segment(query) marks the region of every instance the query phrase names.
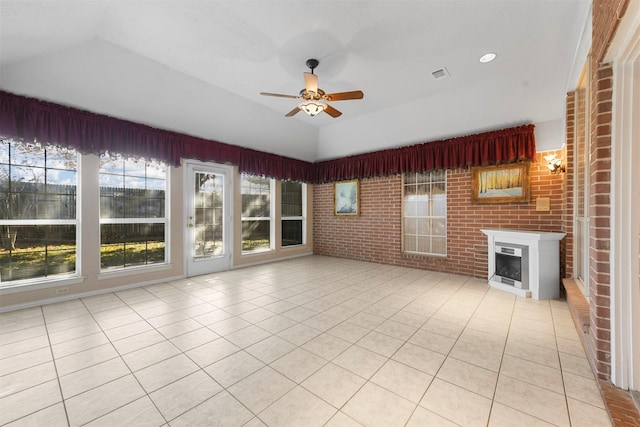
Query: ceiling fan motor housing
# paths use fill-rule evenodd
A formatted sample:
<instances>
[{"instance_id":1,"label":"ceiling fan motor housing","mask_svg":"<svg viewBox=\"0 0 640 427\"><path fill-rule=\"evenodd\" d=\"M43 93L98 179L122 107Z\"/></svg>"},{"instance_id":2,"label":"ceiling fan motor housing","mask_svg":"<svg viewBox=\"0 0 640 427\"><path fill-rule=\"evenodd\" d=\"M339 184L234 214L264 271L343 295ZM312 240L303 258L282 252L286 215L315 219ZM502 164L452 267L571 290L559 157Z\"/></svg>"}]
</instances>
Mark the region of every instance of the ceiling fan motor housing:
<instances>
[{"instance_id":1,"label":"ceiling fan motor housing","mask_svg":"<svg viewBox=\"0 0 640 427\"><path fill-rule=\"evenodd\" d=\"M308 59L306 62L307 68L308 66L311 70L312 75L313 74L313 70L319 65L319 61L316 59Z\"/></svg>"},{"instance_id":2,"label":"ceiling fan motor housing","mask_svg":"<svg viewBox=\"0 0 640 427\"><path fill-rule=\"evenodd\" d=\"M316 100L323 99L325 93L326 92L319 88L317 89L317 93L307 91L306 88L304 88L300 90L300 95L303 99L308 100L314 99Z\"/></svg>"}]
</instances>

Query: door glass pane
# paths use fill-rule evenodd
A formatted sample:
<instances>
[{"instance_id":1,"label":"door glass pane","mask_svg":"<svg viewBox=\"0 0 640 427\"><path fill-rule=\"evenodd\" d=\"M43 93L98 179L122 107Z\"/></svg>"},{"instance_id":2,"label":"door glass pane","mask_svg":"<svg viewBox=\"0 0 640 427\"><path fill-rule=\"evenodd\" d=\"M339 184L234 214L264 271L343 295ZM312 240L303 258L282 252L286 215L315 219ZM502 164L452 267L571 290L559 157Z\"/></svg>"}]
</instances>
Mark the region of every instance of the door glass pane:
<instances>
[{"instance_id":1,"label":"door glass pane","mask_svg":"<svg viewBox=\"0 0 640 427\"><path fill-rule=\"evenodd\" d=\"M194 236L193 257L197 259L216 257L224 255L223 234L224 229L223 224L223 196L224 176L215 174L202 172L195 172L194 177L195 188L194 189L194 212L195 216L192 220Z\"/></svg>"}]
</instances>

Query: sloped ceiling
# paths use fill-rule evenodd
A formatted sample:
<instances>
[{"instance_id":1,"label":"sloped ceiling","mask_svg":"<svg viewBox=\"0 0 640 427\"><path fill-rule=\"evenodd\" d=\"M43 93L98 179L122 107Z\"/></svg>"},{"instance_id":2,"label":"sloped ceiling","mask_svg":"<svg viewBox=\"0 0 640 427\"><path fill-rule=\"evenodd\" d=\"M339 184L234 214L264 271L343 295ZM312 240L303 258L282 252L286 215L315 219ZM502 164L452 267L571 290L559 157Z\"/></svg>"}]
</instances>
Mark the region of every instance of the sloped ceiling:
<instances>
[{"instance_id":1,"label":"sloped ceiling","mask_svg":"<svg viewBox=\"0 0 640 427\"><path fill-rule=\"evenodd\" d=\"M531 123L540 128L539 149L561 147L565 94L573 82L578 45L589 16L589 0L303 1L125 0L0 0L0 86L3 90L210 139L309 161L314 161ZM365 94L364 100L333 102L344 115L335 119L327 115L283 117L296 105L296 100L259 96L262 91L296 95L304 86L305 60L317 57L319 86L329 93L361 89ZM431 72L444 66L451 76L436 81ZM491 51L498 55L495 61L481 65L479 57Z\"/></svg>"}]
</instances>

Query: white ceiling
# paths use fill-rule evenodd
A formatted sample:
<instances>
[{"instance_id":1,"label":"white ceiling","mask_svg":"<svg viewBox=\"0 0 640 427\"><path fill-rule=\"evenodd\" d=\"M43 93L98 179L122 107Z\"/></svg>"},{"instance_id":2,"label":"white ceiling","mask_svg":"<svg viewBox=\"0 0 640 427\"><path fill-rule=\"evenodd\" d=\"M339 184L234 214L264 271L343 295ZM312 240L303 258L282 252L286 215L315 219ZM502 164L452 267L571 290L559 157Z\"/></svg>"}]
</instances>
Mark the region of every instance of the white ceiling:
<instances>
[{"instance_id":1,"label":"white ceiling","mask_svg":"<svg viewBox=\"0 0 640 427\"><path fill-rule=\"evenodd\" d=\"M257 1L171 0L0 0L0 87L4 90L210 139L310 161L316 161L534 122L545 136L538 139L538 147L560 148L565 94L574 78L580 38L589 19L590 0L542 0L342 1L267 0ZM307 58L318 58L319 86L327 92L363 90L365 99L331 103L344 114L336 119L324 114L312 118L300 113L290 119L283 115L296 106L296 100L259 96L262 91L296 95L304 87L303 74ZM435 81L430 72L445 66L451 77ZM481 65L478 58L486 52L497 52L497 60Z\"/></svg>"}]
</instances>

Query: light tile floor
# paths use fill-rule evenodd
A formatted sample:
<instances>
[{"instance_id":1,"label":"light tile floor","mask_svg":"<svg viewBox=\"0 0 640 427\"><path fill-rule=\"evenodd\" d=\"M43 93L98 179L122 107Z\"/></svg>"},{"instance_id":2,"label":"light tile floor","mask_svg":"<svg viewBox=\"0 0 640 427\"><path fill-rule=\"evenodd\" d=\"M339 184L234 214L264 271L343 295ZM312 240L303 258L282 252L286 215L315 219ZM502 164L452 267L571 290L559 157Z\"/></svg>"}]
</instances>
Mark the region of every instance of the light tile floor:
<instances>
[{"instance_id":1,"label":"light tile floor","mask_svg":"<svg viewBox=\"0 0 640 427\"><path fill-rule=\"evenodd\" d=\"M597 385L564 301L523 299L488 287L486 281L462 276L318 256L295 259L0 314L0 425L19 426L198 426L361 426L609 426L610 422Z\"/></svg>"}]
</instances>

